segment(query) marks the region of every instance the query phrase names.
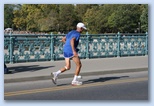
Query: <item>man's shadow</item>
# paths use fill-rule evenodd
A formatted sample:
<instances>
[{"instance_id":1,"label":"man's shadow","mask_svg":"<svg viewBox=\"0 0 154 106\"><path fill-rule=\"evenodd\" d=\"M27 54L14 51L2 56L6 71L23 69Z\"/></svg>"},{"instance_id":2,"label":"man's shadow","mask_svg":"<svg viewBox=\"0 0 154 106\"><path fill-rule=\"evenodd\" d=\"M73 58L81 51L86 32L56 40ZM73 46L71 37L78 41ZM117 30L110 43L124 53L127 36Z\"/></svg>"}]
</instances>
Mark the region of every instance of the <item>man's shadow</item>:
<instances>
[{"instance_id":1,"label":"man's shadow","mask_svg":"<svg viewBox=\"0 0 154 106\"><path fill-rule=\"evenodd\" d=\"M100 82L105 82L111 80L119 79L127 77L130 77L128 76L122 76L118 77L106 77L95 79L88 80L83 82L83 84L95 83Z\"/></svg>"},{"instance_id":2,"label":"man's shadow","mask_svg":"<svg viewBox=\"0 0 154 106\"><path fill-rule=\"evenodd\" d=\"M130 77L128 76L121 76L119 77L101 77L96 79L92 79L85 81L83 81L83 84L87 84L101 82L105 82L111 80L122 79L120 78ZM56 86L59 86L70 85L70 83L68 84L62 84Z\"/></svg>"}]
</instances>

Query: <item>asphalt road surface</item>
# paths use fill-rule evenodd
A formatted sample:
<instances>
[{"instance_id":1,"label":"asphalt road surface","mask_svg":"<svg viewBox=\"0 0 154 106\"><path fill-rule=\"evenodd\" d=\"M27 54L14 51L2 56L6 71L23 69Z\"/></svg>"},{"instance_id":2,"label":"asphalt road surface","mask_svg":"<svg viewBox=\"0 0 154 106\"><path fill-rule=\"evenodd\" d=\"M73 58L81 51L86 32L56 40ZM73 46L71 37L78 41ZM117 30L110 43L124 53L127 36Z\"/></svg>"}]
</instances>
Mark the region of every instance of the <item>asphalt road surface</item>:
<instances>
[{"instance_id":1,"label":"asphalt road surface","mask_svg":"<svg viewBox=\"0 0 154 106\"><path fill-rule=\"evenodd\" d=\"M4 86L4 100L149 100L148 88L149 84L148 79L148 72L146 69L145 71L139 72L123 73L113 74L89 76L83 76L83 80L82 78L83 84L82 86L71 86L70 83L73 77L69 78L59 79L57 85L54 85L51 80L33 81L26 82L10 83L5 83Z\"/></svg>"}]
</instances>

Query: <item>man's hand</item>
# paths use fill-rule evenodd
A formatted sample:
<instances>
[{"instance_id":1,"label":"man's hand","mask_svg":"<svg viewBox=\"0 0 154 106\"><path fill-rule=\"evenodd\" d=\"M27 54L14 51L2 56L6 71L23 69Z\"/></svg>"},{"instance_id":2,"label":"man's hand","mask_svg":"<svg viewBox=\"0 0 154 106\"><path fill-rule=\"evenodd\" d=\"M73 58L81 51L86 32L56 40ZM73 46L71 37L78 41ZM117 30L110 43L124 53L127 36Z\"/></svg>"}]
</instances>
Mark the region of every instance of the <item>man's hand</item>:
<instances>
[{"instance_id":1,"label":"man's hand","mask_svg":"<svg viewBox=\"0 0 154 106\"><path fill-rule=\"evenodd\" d=\"M67 36L63 37L61 41L64 43L66 42L66 37Z\"/></svg>"},{"instance_id":2,"label":"man's hand","mask_svg":"<svg viewBox=\"0 0 154 106\"><path fill-rule=\"evenodd\" d=\"M75 51L73 52L74 56L74 57L78 57L78 53Z\"/></svg>"}]
</instances>

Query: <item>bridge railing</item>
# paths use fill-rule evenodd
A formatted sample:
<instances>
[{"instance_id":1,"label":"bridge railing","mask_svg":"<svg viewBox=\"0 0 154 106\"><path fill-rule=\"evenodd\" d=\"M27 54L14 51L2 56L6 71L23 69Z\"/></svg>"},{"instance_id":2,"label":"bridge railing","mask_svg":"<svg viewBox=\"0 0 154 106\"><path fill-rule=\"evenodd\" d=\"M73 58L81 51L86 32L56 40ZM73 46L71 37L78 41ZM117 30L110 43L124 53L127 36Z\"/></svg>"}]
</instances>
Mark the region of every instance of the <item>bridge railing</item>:
<instances>
[{"instance_id":1,"label":"bridge railing","mask_svg":"<svg viewBox=\"0 0 154 106\"><path fill-rule=\"evenodd\" d=\"M81 35L78 47L79 49L79 54L80 58L84 59L99 58L115 57L130 56L141 56L148 55L148 33L137 33L131 34L133 33L125 34L120 33L114 34L99 34L93 35L88 33L86 34ZM61 42L61 38L66 35L53 35L55 34L47 35L14 35L10 33L11 34L5 35L4 36L4 57L5 63L29 62L36 61L50 61L63 60L63 43Z\"/></svg>"}]
</instances>

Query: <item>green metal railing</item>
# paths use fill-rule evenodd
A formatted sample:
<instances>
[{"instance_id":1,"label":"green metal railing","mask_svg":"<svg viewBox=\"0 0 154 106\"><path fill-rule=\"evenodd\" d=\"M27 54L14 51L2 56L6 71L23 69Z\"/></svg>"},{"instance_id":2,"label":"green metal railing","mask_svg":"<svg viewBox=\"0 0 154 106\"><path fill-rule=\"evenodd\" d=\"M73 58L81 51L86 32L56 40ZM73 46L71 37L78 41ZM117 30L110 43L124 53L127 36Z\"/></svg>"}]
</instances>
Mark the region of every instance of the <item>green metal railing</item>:
<instances>
[{"instance_id":1,"label":"green metal railing","mask_svg":"<svg viewBox=\"0 0 154 106\"><path fill-rule=\"evenodd\" d=\"M79 54L80 58L84 59L99 58L113 57L132 56L141 56L148 55L148 33L123 34L119 33L115 34L99 34L95 35L89 34L88 33L80 36L80 42L78 46L79 50ZM66 35L52 35L54 34L48 35L14 35L10 33L9 35L4 35L4 57L5 63L27 62L38 61L50 61L63 60L63 43L61 42L61 38Z\"/></svg>"}]
</instances>

